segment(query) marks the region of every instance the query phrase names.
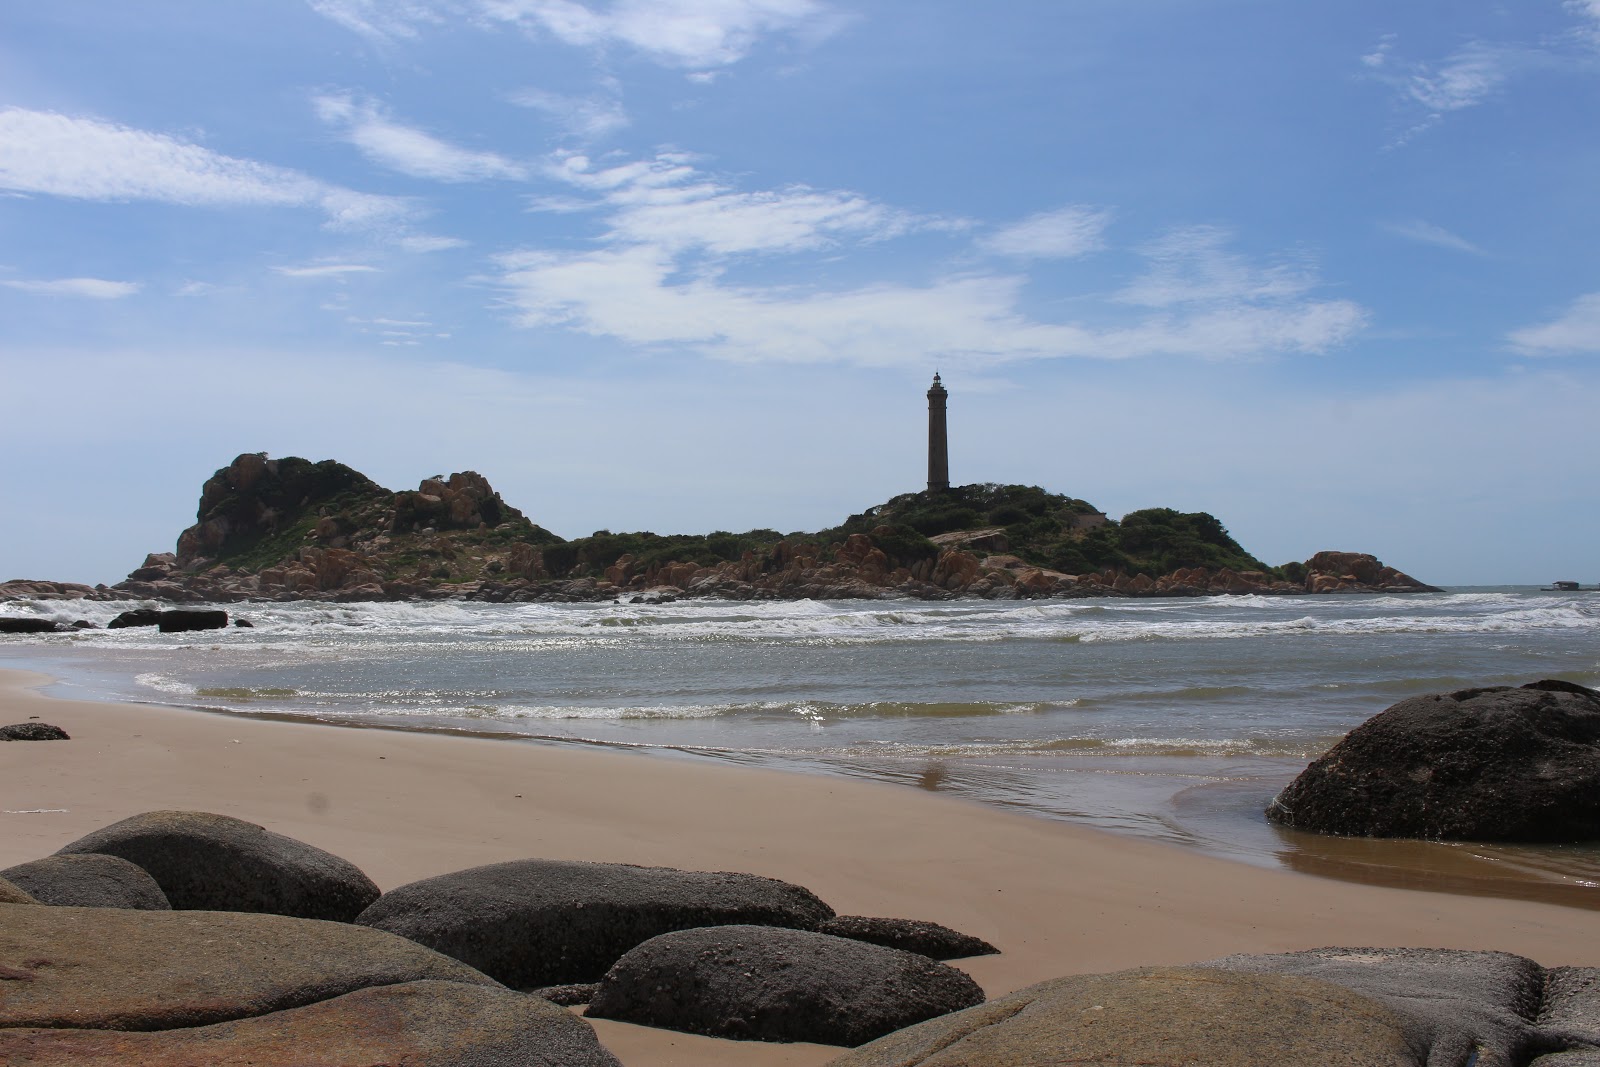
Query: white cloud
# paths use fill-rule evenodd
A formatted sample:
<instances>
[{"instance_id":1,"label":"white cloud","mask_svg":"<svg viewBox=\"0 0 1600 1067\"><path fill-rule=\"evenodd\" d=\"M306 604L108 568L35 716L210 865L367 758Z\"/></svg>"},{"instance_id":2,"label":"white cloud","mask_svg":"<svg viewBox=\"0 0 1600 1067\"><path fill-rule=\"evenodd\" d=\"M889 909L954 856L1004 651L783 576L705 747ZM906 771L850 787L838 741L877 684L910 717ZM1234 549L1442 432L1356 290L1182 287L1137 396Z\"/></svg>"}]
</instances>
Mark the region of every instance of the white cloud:
<instances>
[{"instance_id":1,"label":"white cloud","mask_svg":"<svg viewBox=\"0 0 1600 1067\"><path fill-rule=\"evenodd\" d=\"M629 125L630 120L620 101L614 97L605 96L576 97L535 89L524 89L508 97L512 103L541 112L555 120L566 132L586 140L599 139Z\"/></svg>"},{"instance_id":2,"label":"white cloud","mask_svg":"<svg viewBox=\"0 0 1600 1067\"><path fill-rule=\"evenodd\" d=\"M1523 58L1520 50L1491 44L1473 43L1459 50L1439 65L1420 64L1406 80L1405 87L1410 97L1432 113L1445 113L1477 105L1504 85Z\"/></svg>"},{"instance_id":3,"label":"white cloud","mask_svg":"<svg viewBox=\"0 0 1600 1067\"><path fill-rule=\"evenodd\" d=\"M437 23L443 20L435 5L427 2L408 2L404 0L307 0L308 5L317 13L379 44L390 44L402 39L412 39L418 36L417 23Z\"/></svg>"},{"instance_id":4,"label":"white cloud","mask_svg":"<svg viewBox=\"0 0 1600 1067\"><path fill-rule=\"evenodd\" d=\"M121 299L134 295L140 290L141 284L93 278L80 277L48 280L6 280L0 284L13 289L37 295L78 297L105 300Z\"/></svg>"},{"instance_id":5,"label":"white cloud","mask_svg":"<svg viewBox=\"0 0 1600 1067\"><path fill-rule=\"evenodd\" d=\"M586 156L566 156L554 173L563 180L596 193L610 210L608 238L614 242L649 245L674 252L696 249L714 257L753 252L769 253L819 249L844 238L880 240L901 234L920 225L938 225L940 220L920 219L869 200L859 194L797 186L773 191L743 192L694 168L685 154L665 153L651 160L627 163L595 171ZM564 200L548 210L569 210L575 205Z\"/></svg>"},{"instance_id":6,"label":"white cloud","mask_svg":"<svg viewBox=\"0 0 1600 1067\"><path fill-rule=\"evenodd\" d=\"M819 0L617 0L604 7L567 0L478 0L478 7L484 16L538 29L570 45L592 47L618 43L627 45L666 65L695 69L726 66L741 60L763 35L795 31L822 37L837 27L840 18Z\"/></svg>"},{"instance_id":7,"label":"white cloud","mask_svg":"<svg viewBox=\"0 0 1600 1067\"><path fill-rule=\"evenodd\" d=\"M390 221L409 214L410 206L404 200L360 193L332 185L289 169L231 157L174 138L99 120L14 108L0 109L0 188L78 199L108 201L148 200L190 206L268 205L320 208L335 228L354 228Z\"/></svg>"},{"instance_id":8,"label":"white cloud","mask_svg":"<svg viewBox=\"0 0 1600 1067\"><path fill-rule=\"evenodd\" d=\"M271 269L281 275L294 278L318 278L341 277L353 274L378 272L378 268L363 264L335 263L297 267L288 267L276 266Z\"/></svg>"},{"instance_id":9,"label":"white cloud","mask_svg":"<svg viewBox=\"0 0 1600 1067\"><path fill-rule=\"evenodd\" d=\"M1301 297L1319 284L1313 272L1306 265L1280 264L1260 268L1226 248L1232 234L1215 225L1180 228L1149 244L1142 251L1150 263L1150 270L1116 295L1120 302L1157 308L1191 304L1277 302Z\"/></svg>"},{"instance_id":10,"label":"white cloud","mask_svg":"<svg viewBox=\"0 0 1600 1067\"><path fill-rule=\"evenodd\" d=\"M401 238L398 243L403 250L415 253L425 253L446 250L466 246L468 242L459 238L444 236L419 234Z\"/></svg>"},{"instance_id":11,"label":"white cloud","mask_svg":"<svg viewBox=\"0 0 1600 1067\"><path fill-rule=\"evenodd\" d=\"M1580 297L1559 317L1547 323L1528 327L1513 332L1507 337L1513 348L1524 355L1539 356L1600 353L1600 293L1592 293Z\"/></svg>"},{"instance_id":12,"label":"white cloud","mask_svg":"<svg viewBox=\"0 0 1600 1067\"><path fill-rule=\"evenodd\" d=\"M846 18L819 0L612 0L608 3L585 3L569 0L307 0L314 11L382 46L419 37L419 27L462 17L481 26L509 25L578 47L601 48L617 44L632 48L665 65L697 71L730 65L742 59L763 36L786 33L811 43L836 31Z\"/></svg>"},{"instance_id":13,"label":"white cloud","mask_svg":"<svg viewBox=\"0 0 1600 1067\"><path fill-rule=\"evenodd\" d=\"M1485 250L1462 237L1444 228L1419 219L1398 223L1386 224L1383 228L1393 234L1416 242L1456 251L1482 256L1487 254Z\"/></svg>"},{"instance_id":14,"label":"white cloud","mask_svg":"<svg viewBox=\"0 0 1600 1067\"><path fill-rule=\"evenodd\" d=\"M348 95L326 95L315 98L314 102L319 118L331 125L341 128L345 138L373 162L410 176L453 183L495 179L523 180L530 174L525 166L493 152L469 150L453 145L419 129L391 121L371 101L358 101Z\"/></svg>"},{"instance_id":15,"label":"white cloud","mask_svg":"<svg viewBox=\"0 0 1600 1067\"><path fill-rule=\"evenodd\" d=\"M1226 235L1214 230L1186 230L1146 249L1153 268L1121 301L1159 309L1138 321L1101 327L1033 321L1020 307L1024 276L988 274L948 276L925 285L877 284L829 291L797 285L750 285L728 281L726 257L736 253L801 254L844 240L882 240L914 225L907 217L848 193L801 190L736 193L673 156L591 172L587 159L568 160L569 180L600 192L609 215L604 248L580 252L521 251L497 257L508 302L522 326L565 328L639 345L685 346L711 356L739 361L848 362L869 365L921 363L931 358L973 362L1077 356L1118 359L1160 354L1222 359L1286 351L1319 352L1348 338L1365 323L1365 311L1349 301L1316 301L1304 295L1318 283L1306 269L1255 268L1221 248Z\"/></svg>"},{"instance_id":16,"label":"white cloud","mask_svg":"<svg viewBox=\"0 0 1600 1067\"><path fill-rule=\"evenodd\" d=\"M1105 248L1103 233L1111 219L1111 212L1103 209L1075 205L1030 216L981 240L979 246L993 253L1029 258L1072 258Z\"/></svg>"}]
</instances>

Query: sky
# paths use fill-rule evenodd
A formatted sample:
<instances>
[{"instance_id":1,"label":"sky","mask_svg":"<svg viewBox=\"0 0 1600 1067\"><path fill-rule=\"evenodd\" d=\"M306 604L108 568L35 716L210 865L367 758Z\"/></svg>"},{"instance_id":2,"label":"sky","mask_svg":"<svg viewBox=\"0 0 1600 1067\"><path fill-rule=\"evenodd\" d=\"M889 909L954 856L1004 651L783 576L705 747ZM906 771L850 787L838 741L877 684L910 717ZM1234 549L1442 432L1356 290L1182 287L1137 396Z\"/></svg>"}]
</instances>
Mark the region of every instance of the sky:
<instances>
[{"instance_id":1,"label":"sky","mask_svg":"<svg viewBox=\"0 0 1600 1067\"><path fill-rule=\"evenodd\" d=\"M327 0L55 0L0 8L0 576L112 583L191 524L202 481L242 451L341 460L394 490L458 470L477 470L533 520L568 538L598 530L815 530L925 483L925 391L936 369L949 389L951 481L1039 484L1119 515L1144 506L1210 511L1269 564L1329 549L1364 551L1437 585L1600 581L1600 210L1600 0L1303 3L1283 0Z\"/></svg>"}]
</instances>

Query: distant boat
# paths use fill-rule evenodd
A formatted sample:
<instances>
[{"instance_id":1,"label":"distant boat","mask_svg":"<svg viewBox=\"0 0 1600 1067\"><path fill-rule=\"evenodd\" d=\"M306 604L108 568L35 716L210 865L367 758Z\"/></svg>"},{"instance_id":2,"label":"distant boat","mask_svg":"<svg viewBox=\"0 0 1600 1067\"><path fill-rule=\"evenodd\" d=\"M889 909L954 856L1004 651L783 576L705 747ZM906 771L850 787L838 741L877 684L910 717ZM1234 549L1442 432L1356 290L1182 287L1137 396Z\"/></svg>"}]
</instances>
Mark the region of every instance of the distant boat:
<instances>
[{"instance_id":1,"label":"distant boat","mask_svg":"<svg viewBox=\"0 0 1600 1067\"><path fill-rule=\"evenodd\" d=\"M1558 591L1565 592L1588 591L1600 591L1600 585L1585 588L1575 581L1558 581L1552 582L1551 586L1541 588L1541 591Z\"/></svg>"}]
</instances>

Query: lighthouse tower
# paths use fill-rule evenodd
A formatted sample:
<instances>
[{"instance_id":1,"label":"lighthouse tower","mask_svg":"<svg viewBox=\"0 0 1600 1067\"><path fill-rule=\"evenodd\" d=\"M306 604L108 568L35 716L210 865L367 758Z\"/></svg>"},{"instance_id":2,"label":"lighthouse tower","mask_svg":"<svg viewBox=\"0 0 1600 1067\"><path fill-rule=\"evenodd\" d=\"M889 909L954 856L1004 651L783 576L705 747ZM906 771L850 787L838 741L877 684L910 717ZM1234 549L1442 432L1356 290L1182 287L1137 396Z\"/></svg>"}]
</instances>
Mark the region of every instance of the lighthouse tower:
<instances>
[{"instance_id":1,"label":"lighthouse tower","mask_svg":"<svg viewBox=\"0 0 1600 1067\"><path fill-rule=\"evenodd\" d=\"M928 488L930 492L948 490L950 486L948 468L948 446L946 416L947 392L937 372L927 393L928 404Z\"/></svg>"}]
</instances>

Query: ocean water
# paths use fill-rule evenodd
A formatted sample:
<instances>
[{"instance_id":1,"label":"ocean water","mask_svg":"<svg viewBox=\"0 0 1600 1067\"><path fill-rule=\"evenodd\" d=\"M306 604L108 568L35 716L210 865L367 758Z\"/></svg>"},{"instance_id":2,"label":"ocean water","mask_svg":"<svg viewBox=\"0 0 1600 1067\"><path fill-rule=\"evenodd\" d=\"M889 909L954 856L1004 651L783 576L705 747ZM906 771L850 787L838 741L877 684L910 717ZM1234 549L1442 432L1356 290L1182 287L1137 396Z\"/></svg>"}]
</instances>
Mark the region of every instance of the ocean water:
<instances>
[{"instance_id":1,"label":"ocean water","mask_svg":"<svg viewBox=\"0 0 1600 1067\"><path fill-rule=\"evenodd\" d=\"M670 604L259 604L229 606L255 627L182 635L130 629L6 639L0 663L54 674L61 695L178 705L229 712L623 747L666 756L732 761L885 780L1268 865L1366 881L1538 898L1600 908L1600 849L1340 840L1277 830L1260 813L1272 796L1348 730L1399 699L1426 692L1556 677L1600 687L1600 593L1550 593L1506 587L1411 595L995 602L681 602ZM0 611L103 622L134 603L18 602Z\"/></svg>"}]
</instances>

